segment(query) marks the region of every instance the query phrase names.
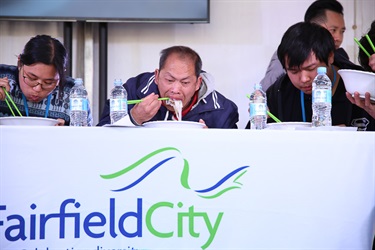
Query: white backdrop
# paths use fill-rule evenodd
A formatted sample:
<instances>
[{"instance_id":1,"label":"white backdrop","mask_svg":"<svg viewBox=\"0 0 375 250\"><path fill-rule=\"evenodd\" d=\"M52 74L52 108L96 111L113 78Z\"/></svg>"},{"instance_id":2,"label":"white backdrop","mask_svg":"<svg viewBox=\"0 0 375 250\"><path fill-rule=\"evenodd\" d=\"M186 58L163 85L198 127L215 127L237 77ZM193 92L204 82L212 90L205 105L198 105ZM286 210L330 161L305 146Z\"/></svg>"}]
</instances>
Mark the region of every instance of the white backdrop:
<instances>
[{"instance_id":1,"label":"white backdrop","mask_svg":"<svg viewBox=\"0 0 375 250\"><path fill-rule=\"evenodd\" d=\"M302 20L306 9L314 1L308 0L211 0L210 23L206 24L149 24L109 23L108 38L109 66L108 77L109 89L115 78L127 79L144 71L152 71L158 66L159 52L165 47L178 44L190 46L200 54L203 60L204 69L212 73L216 80L217 90L231 99L239 106L240 116L239 128L243 128L248 120L248 102L245 95L251 91L254 84L262 79L271 56L276 49L283 34L290 25ZM0 63L15 64L17 55L32 35L43 33L47 33L62 40L63 32L62 23L50 22L18 22L0 21ZM352 61L356 61L358 49L352 38L359 37L367 31L372 20L375 20L375 0L342 0L347 29L342 47L349 53ZM94 59L85 66L87 72L95 71L97 67L97 42L95 38L98 34L93 34L93 44L87 43L85 57ZM98 120L99 112L96 100L98 94L96 90L98 83L97 77L86 76L93 107L94 122ZM77 51L73 52L73 77L82 77L75 74L77 66L74 61L77 57Z\"/></svg>"}]
</instances>

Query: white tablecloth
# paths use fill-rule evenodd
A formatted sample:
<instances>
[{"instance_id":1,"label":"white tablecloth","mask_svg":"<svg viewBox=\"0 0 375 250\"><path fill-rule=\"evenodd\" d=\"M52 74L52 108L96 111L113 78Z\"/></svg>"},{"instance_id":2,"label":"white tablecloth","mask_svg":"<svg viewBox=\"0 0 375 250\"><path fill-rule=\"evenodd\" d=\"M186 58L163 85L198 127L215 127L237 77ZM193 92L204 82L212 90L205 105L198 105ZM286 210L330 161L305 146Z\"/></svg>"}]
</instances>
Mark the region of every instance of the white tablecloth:
<instances>
[{"instance_id":1,"label":"white tablecloth","mask_svg":"<svg viewBox=\"0 0 375 250\"><path fill-rule=\"evenodd\" d=\"M339 131L255 131L245 130L112 128L32 127L0 126L0 249L89 249L94 250L117 249L287 249L347 249L370 250L374 233L375 212L375 133Z\"/></svg>"}]
</instances>

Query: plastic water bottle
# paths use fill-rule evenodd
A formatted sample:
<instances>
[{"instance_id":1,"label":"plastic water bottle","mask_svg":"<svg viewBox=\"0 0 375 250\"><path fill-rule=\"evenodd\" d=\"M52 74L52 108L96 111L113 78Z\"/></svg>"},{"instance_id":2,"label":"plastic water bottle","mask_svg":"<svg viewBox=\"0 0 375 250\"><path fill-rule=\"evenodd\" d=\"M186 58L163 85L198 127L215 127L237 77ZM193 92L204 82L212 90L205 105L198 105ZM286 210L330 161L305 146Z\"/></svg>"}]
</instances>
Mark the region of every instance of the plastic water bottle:
<instances>
[{"instance_id":1,"label":"plastic water bottle","mask_svg":"<svg viewBox=\"0 0 375 250\"><path fill-rule=\"evenodd\" d=\"M114 84L114 88L111 90L110 95L110 114L111 124L115 123L116 122L124 117L128 114L127 109L127 92L125 88L123 86L123 82L120 80L115 79Z\"/></svg>"},{"instance_id":2,"label":"plastic water bottle","mask_svg":"<svg viewBox=\"0 0 375 250\"><path fill-rule=\"evenodd\" d=\"M312 86L312 109L313 113L312 118L312 127L328 126L332 126L331 113L331 98L332 100L331 92L332 82L326 74L326 67L318 67L317 71L318 74L313 81Z\"/></svg>"},{"instance_id":3,"label":"plastic water bottle","mask_svg":"<svg viewBox=\"0 0 375 250\"><path fill-rule=\"evenodd\" d=\"M74 82L75 82L75 84L71 90L70 93L70 126L88 126L88 105L87 92L83 84L83 80L80 78L76 78Z\"/></svg>"},{"instance_id":4,"label":"plastic water bottle","mask_svg":"<svg viewBox=\"0 0 375 250\"><path fill-rule=\"evenodd\" d=\"M250 96L250 129L254 129L258 130L266 128L267 112L267 98L265 93L262 89L261 84L257 84L254 86L254 90Z\"/></svg>"}]
</instances>

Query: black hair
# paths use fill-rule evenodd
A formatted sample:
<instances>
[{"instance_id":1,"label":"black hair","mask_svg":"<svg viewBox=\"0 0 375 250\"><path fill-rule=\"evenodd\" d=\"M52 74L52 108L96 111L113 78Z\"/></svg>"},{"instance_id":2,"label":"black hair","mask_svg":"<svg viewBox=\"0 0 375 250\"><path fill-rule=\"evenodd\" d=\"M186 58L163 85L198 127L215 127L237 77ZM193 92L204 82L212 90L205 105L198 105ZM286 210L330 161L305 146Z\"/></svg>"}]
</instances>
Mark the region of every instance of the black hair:
<instances>
[{"instance_id":1,"label":"black hair","mask_svg":"<svg viewBox=\"0 0 375 250\"><path fill-rule=\"evenodd\" d=\"M334 0L317 0L311 4L308 8L305 13L304 20L306 22L310 22L321 23L326 21L326 10L329 10L337 13L343 15L343 7L338 1Z\"/></svg>"},{"instance_id":2,"label":"black hair","mask_svg":"<svg viewBox=\"0 0 375 250\"><path fill-rule=\"evenodd\" d=\"M161 54L159 62L159 70L162 70L168 57L173 54L177 54L182 58L189 58L194 62L195 68L195 74L198 79L202 69L202 61L200 57L197 52L196 52L190 48L185 46L172 46L161 51L160 55Z\"/></svg>"},{"instance_id":3,"label":"black hair","mask_svg":"<svg viewBox=\"0 0 375 250\"><path fill-rule=\"evenodd\" d=\"M293 25L285 32L283 36L280 44L278 47L277 54L280 61L284 68L300 67L307 59L311 52L313 52L318 60L327 64L328 66L329 62L329 55L335 51L335 46L334 41L332 36L328 30L314 23L300 22ZM288 60L288 65L286 65L286 56Z\"/></svg>"},{"instance_id":4,"label":"black hair","mask_svg":"<svg viewBox=\"0 0 375 250\"><path fill-rule=\"evenodd\" d=\"M59 98L62 97L65 80L65 71L68 57L67 52L65 48L62 43L56 39L48 35L38 35L31 38L26 44L24 48L23 53L19 55L20 64L22 64L18 66L27 65L31 65L37 63L42 63L48 65L53 65L56 69L58 73L60 78L59 89Z\"/></svg>"},{"instance_id":5,"label":"black hair","mask_svg":"<svg viewBox=\"0 0 375 250\"><path fill-rule=\"evenodd\" d=\"M361 66L367 71L373 72L370 66L369 65L369 57L361 50L363 49L359 49L358 58L358 60ZM361 38L359 41L360 43L366 50L370 55L374 53L375 53L375 52L372 48L365 35L361 37ZM375 19L372 23L370 28L367 34L374 45L375 45Z\"/></svg>"}]
</instances>

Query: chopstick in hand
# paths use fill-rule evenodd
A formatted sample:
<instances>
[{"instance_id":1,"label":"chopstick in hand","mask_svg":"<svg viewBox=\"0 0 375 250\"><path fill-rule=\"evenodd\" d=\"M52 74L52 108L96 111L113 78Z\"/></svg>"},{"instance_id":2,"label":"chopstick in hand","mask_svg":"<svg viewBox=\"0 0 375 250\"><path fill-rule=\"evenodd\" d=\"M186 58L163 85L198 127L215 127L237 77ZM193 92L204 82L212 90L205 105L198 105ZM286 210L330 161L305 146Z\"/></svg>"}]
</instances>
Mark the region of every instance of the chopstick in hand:
<instances>
[{"instance_id":1,"label":"chopstick in hand","mask_svg":"<svg viewBox=\"0 0 375 250\"><path fill-rule=\"evenodd\" d=\"M375 47L370 38L368 35L369 34L366 34L366 38L368 41L370 45L374 52L375 54Z\"/></svg>"},{"instance_id":2,"label":"chopstick in hand","mask_svg":"<svg viewBox=\"0 0 375 250\"><path fill-rule=\"evenodd\" d=\"M371 56L367 51L362 45L355 37L354 39L355 41L365 54L369 57Z\"/></svg>"},{"instance_id":3,"label":"chopstick in hand","mask_svg":"<svg viewBox=\"0 0 375 250\"><path fill-rule=\"evenodd\" d=\"M139 103L143 101L143 99L138 99L140 100L129 100L128 99L127 104L135 104ZM169 98L168 97L164 97L163 98L159 98L157 99L162 101L165 100L169 100Z\"/></svg>"},{"instance_id":4,"label":"chopstick in hand","mask_svg":"<svg viewBox=\"0 0 375 250\"><path fill-rule=\"evenodd\" d=\"M11 97L5 88L6 87L2 87L2 88L6 95L5 101L9 108L13 116L16 116L11 106L11 104L12 104L19 115L20 116L22 117L22 114L21 113L14 102L13 101ZM8 101L9 99L10 103Z\"/></svg>"}]
</instances>

